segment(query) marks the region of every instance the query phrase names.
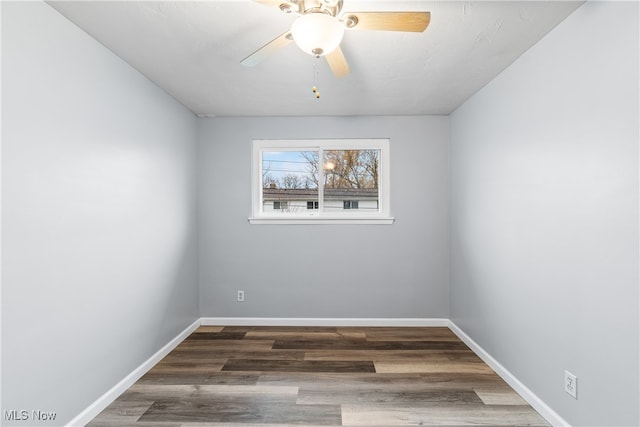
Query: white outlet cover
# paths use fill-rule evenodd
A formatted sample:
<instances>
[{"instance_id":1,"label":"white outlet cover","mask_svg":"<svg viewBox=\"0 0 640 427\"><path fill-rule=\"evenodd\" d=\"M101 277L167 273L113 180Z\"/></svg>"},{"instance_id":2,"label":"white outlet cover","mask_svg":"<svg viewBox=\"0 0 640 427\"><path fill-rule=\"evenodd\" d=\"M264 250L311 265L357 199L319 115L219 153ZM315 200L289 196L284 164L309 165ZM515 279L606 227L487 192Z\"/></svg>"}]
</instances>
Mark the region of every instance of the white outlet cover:
<instances>
[{"instance_id":1,"label":"white outlet cover","mask_svg":"<svg viewBox=\"0 0 640 427\"><path fill-rule=\"evenodd\" d=\"M568 371L565 371L565 375L564 386L565 392L572 396L575 399L577 399L577 387L578 385L576 376Z\"/></svg>"}]
</instances>

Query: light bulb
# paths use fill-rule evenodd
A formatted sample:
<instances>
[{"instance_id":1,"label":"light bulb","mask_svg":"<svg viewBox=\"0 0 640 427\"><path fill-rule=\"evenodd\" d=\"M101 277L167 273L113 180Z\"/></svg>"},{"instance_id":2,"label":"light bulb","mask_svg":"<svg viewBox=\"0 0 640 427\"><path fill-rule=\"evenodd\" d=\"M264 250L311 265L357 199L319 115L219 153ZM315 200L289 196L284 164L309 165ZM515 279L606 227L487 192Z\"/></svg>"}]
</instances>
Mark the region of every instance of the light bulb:
<instances>
[{"instance_id":1,"label":"light bulb","mask_svg":"<svg viewBox=\"0 0 640 427\"><path fill-rule=\"evenodd\" d=\"M340 44L344 34L344 25L330 15L316 12L300 16L293 24L291 28L291 33L295 42L304 52L317 57L327 55L337 48Z\"/></svg>"}]
</instances>

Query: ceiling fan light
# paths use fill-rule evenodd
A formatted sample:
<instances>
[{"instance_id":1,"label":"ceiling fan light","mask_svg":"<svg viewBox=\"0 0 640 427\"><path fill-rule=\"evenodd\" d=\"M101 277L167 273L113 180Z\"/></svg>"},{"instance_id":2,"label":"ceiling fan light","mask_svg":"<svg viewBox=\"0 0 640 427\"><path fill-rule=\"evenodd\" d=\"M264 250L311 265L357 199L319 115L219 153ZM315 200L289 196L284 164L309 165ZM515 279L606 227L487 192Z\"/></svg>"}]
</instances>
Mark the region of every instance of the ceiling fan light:
<instances>
[{"instance_id":1,"label":"ceiling fan light","mask_svg":"<svg viewBox=\"0 0 640 427\"><path fill-rule=\"evenodd\" d=\"M322 13L310 13L299 17L293 24L291 30L295 43L305 52L311 55L318 56L323 56L330 53L340 45L344 34L344 25L330 15Z\"/></svg>"}]
</instances>

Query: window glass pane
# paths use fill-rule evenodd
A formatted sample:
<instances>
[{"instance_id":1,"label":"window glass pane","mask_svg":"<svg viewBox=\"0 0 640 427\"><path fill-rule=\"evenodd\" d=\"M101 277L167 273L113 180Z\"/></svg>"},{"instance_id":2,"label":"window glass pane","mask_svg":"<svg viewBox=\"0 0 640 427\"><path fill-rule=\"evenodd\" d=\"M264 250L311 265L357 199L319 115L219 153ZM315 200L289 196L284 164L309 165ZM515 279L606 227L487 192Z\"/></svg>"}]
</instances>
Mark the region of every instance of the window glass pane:
<instances>
[{"instance_id":1,"label":"window glass pane","mask_svg":"<svg viewBox=\"0 0 640 427\"><path fill-rule=\"evenodd\" d=\"M363 149L361 150L324 150L323 168L324 172L324 210L328 212L343 212L347 210L356 212L369 211L378 211L379 187L378 188L379 175L380 149Z\"/></svg>"},{"instance_id":2,"label":"window glass pane","mask_svg":"<svg viewBox=\"0 0 640 427\"><path fill-rule=\"evenodd\" d=\"M318 199L318 151L263 151L262 155L261 164L263 195L262 205L264 213L302 213L307 211L309 201L317 203Z\"/></svg>"}]
</instances>

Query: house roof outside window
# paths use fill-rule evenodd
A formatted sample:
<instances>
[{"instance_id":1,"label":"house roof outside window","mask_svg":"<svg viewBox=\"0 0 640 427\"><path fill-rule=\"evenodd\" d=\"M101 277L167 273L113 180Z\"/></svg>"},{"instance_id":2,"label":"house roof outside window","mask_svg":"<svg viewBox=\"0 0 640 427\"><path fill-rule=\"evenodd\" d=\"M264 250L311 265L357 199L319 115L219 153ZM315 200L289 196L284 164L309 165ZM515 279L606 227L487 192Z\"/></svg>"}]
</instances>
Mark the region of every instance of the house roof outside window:
<instances>
[{"instance_id":1,"label":"house roof outside window","mask_svg":"<svg viewBox=\"0 0 640 427\"><path fill-rule=\"evenodd\" d=\"M263 199L265 202L270 201L292 201L299 200L314 201L318 200L318 189L282 189L269 187L263 189ZM369 188L365 189L351 188L340 189L324 188L324 200L359 200L366 201L366 200L375 201L379 199L378 188Z\"/></svg>"}]
</instances>

